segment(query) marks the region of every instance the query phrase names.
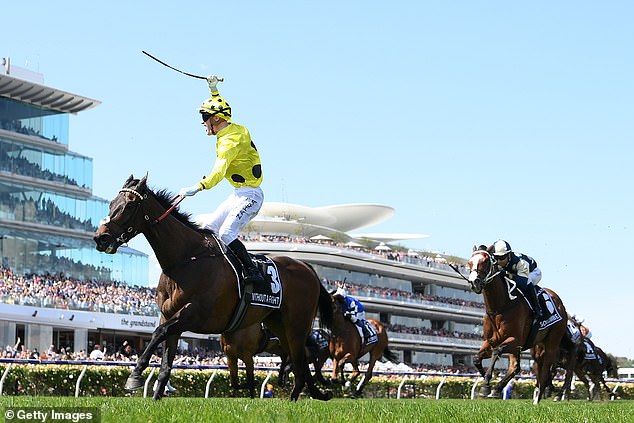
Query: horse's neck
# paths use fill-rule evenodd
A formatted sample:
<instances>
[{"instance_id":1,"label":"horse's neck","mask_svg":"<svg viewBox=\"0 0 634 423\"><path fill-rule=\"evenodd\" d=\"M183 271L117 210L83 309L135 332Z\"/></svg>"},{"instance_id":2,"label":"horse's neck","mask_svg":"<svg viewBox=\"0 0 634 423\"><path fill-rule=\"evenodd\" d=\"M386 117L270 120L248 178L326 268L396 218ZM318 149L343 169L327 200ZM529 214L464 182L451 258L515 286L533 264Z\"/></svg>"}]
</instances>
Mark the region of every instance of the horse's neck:
<instances>
[{"instance_id":1,"label":"horse's neck","mask_svg":"<svg viewBox=\"0 0 634 423\"><path fill-rule=\"evenodd\" d=\"M508 286L505 280L500 276L496 276L491 282L484 287L483 292L484 301L486 310L496 312L507 308L510 304L511 300L509 297Z\"/></svg>"},{"instance_id":2,"label":"horse's neck","mask_svg":"<svg viewBox=\"0 0 634 423\"><path fill-rule=\"evenodd\" d=\"M185 257L190 257L196 248L201 245L202 236L192 229L183 224L175 217L169 215L158 223L152 224L148 230L144 232L145 237L153 250L159 263L163 270L183 261Z\"/></svg>"}]
</instances>

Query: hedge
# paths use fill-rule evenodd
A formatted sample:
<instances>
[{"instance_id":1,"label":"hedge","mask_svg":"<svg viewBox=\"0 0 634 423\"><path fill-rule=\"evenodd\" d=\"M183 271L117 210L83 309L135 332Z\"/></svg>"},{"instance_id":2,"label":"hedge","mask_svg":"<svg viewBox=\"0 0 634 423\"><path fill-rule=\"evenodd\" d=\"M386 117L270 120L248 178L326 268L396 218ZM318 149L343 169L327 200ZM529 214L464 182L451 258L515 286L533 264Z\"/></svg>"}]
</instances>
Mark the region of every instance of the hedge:
<instances>
[{"instance_id":1,"label":"hedge","mask_svg":"<svg viewBox=\"0 0 634 423\"><path fill-rule=\"evenodd\" d=\"M3 395L56 396L74 396L77 379L84 367L80 365L19 365L12 366L4 382ZM117 397L130 395L123 387L131 371L129 367L88 366L80 385L80 396L112 396ZM170 382L177 390L173 396L192 397L204 397L207 383L214 370L177 369L172 371ZM396 398L399 385L403 381L401 376L375 376L365 387L363 396L367 398ZM402 387L401 398L434 399L441 377L433 376L419 379L407 380ZM471 378L457 377L447 377L441 389L441 398L470 398L473 382ZM226 370L218 370L210 387L209 395L213 397L226 397L234 394L230 387L229 374ZM513 398L526 399L532 398L535 384L533 380L517 380L513 392ZM617 392L618 397L622 399L634 399L634 383L620 383ZM276 374L271 377L270 381L275 387L275 396L280 397L289 397L292 385L278 387ZM577 382L570 399L585 399L588 392L582 383ZM331 390L336 398L349 395L350 391L338 385L326 388ZM256 396L268 372L256 371ZM245 383L245 372L240 370L240 382ZM248 393L243 390L237 394L245 397ZM142 395L142 388L133 395ZM0 372L4 372L6 366L0 366ZM149 376L150 369L144 372L145 377ZM615 384L611 382L607 384L613 389ZM562 385L556 381L555 386Z\"/></svg>"}]
</instances>

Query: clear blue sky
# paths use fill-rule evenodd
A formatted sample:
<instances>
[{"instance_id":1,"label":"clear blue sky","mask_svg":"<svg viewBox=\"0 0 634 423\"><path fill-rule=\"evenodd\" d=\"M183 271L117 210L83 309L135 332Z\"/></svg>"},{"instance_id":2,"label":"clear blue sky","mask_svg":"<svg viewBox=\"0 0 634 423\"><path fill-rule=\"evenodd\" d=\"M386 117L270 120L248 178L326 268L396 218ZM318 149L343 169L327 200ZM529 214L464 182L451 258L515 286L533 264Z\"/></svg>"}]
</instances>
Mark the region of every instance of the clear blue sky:
<instances>
[{"instance_id":1,"label":"clear blue sky","mask_svg":"<svg viewBox=\"0 0 634 423\"><path fill-rule=\"evenodd\" d=\"M99 196L111 200L129 174L141 176L148 172L150 185L175 191L198 181L213 166L215 138L206 137L196 109L207 96L206 82L179 75L142 55L143 49L188 72L224 76L220 91L233 107L234 121L249 128L263 158L265 200L315 206L362 202L386 204L397 209L394 218L367 231L428 233L432 237L406 244L468 258L473 245L506 238L516 250L535 257L543 271L542 285L558 291L569 311L585 317L597 344L613 354L634 358L634 338L629 336L634 301L633 246L634 119L634 7L631 2L543 1L526 3L489 1L427 2L330 1L310 2L109 2L96 4L83 1L46 2L25 0L3 3L1 57L11 56L12 64L44 73L47 85L103 101L101 106L71 118L71 149L94 158L94 192ZM231 189L225 182L184 202L181 207L193 214L212 211ZM148 252L147 243L140 239L131 245Z\"/></svg>"}]
</instances>

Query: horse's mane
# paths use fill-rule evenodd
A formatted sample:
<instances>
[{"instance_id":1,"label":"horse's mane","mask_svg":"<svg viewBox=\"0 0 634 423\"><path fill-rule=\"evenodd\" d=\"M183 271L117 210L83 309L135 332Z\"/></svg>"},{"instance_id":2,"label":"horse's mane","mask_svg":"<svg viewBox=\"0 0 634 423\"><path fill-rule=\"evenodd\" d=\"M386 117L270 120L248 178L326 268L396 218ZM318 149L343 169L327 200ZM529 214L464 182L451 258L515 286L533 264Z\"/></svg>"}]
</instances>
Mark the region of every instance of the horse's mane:
<instances>
[{"instance_id":1,"label":"horse's mane","mask_svg":"<svg viewBox=\"0 0 634 423\"><path fill-rule=\"evenodd\" d=\"M192 220L191 214L183 212L177 207L172 210L170 214L178 219L182 223L191 229L200 233L210 235L214 233L211 230L202 228ZM172 199L174 198L174 194L164 189L157 191L152 190L148 188L154 195L156 199L165 209L169 209L173 204Z\"/></svg>"}]
</instances>

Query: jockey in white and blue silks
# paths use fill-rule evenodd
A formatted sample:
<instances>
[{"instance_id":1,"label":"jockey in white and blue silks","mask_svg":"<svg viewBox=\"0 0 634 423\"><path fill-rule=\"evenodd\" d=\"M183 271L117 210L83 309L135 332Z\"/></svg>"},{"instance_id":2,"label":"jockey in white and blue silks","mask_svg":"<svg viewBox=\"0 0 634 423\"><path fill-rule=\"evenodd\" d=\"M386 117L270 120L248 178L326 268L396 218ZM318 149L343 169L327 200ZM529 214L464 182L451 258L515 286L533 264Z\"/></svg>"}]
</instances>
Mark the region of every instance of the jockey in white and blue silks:
<instances>
[{"instance_id":1,"label":"jockey in white and blue silks","mask_svg":"<svg viewBox=\"0 0 634 423\"><path fill-rule=\"evenodd\" d=\"M346 294L345 290L338 288L334 295L338 295L344 298L344 302L345 302L343 311L345 316L357 327L363 341L364 335L364 325L363 321L366 319L365 309L361 302L357 299L353 297Z\"/></svg>"},{"instance_id":2,"label":"jockey in white and blue silks","mask_svg":"<svg viewBox=\"0 0 634 423\"><path fill-rule=\"evenodd\" d=\"M522 291L530 303L538 320L542 315L542 310L536 295L537 285L542 277L541 271L537 266L537 262L532 258L523 254L513 252L510 245L505 240L497 240L493 246L493 254L497 261L498 266L504 270L507 278L517 283L518 288Z\"/></svg>"}]
</instances>

